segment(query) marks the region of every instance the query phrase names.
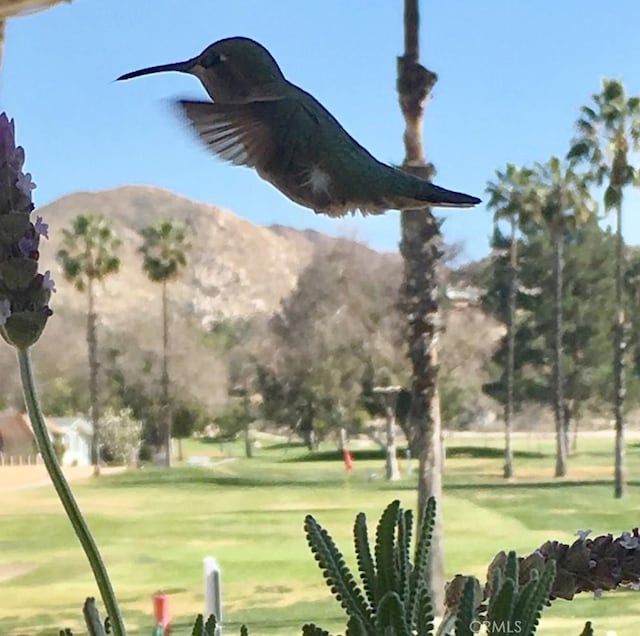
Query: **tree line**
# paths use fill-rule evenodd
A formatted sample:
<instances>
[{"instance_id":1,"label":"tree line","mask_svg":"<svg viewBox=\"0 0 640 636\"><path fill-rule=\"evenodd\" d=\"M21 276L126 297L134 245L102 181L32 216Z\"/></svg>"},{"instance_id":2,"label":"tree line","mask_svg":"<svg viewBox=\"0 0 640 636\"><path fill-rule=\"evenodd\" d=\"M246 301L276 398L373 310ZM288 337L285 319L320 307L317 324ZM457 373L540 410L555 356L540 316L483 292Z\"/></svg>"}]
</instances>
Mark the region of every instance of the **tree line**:
<instances>
[{"instance_id":1,"label":"tree line","mask_svg":"<svg viewBox=\"0 0 640 636\"><path fill-rule=\"evenodd\" d=\"M587 408L609 404L615 425L615 497L624 495L624 411L627 383L634 384L634 374L625 382L625 365L630 353L637 360L636 343L637 256L623 245L622 206L627 188L640 185L640 173L633 157L640 147L640 97L627 96L622 81L603 79L601 92L593 95L589 104L581 107L575 135L563 160L553 157L544 163L520 167L508 163L486 187L496 224L492 245L496 254L491 264L484 307L505 322L508 331L493 359L501 373L484 390L504 404L505 436L504 477L513 476L513 457L510 438L514 410L525 400L541 401L552 406L556 428L557 449L555 474L559 477L567 474L568 433L570 421L578 419ZM615 212L614 230L602 230L599 224L608 213ZM599 216L595 193L603 199Z\"/></svg>"}]
</instances>

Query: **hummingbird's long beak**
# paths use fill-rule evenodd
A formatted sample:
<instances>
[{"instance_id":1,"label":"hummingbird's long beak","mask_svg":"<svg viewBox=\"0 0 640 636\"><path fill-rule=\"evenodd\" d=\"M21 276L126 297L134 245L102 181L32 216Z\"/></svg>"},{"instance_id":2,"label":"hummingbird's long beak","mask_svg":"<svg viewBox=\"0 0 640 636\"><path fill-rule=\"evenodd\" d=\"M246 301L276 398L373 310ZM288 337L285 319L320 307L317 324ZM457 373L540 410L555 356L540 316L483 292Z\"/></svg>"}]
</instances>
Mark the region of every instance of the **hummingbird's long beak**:
<instances>
[{"instance_id":1,"label":"hummingbird's long beak","mask_svg":"<svg viewBox=\"0 0 640 636\"><path fill-rule=\"evenodd\" d=\"M199 56L197 56L188 60L180 62L161 65L149 67L137 70L122 75L115 81L126 80L145 75L163 72L172 71L187 73L192 73L194 67L198 63Z\"/></svg>"}]
</instances>

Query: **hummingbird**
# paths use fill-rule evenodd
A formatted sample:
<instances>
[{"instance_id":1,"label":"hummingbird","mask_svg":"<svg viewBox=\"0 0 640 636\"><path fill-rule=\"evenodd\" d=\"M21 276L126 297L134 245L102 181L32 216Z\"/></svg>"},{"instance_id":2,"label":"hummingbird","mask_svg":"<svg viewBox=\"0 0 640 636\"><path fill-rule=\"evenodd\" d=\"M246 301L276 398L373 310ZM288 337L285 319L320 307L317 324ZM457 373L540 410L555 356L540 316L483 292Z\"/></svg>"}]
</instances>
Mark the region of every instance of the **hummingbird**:
<instances>
[{"instance_id":1,"label":"hummingbird","mask_svg":"<svg viewBox=\"0 0 640 636\"><path fill-rule=\"evenodd\" d=\"M413 209L427 206L450 207L471 207L481 201L476 197L448 190L377 160L347 132L325 107L310 94L287 80L273 56L264 46L247 37L231 37L214 42L198 55L185 61L149 67L127 73L116 79L125 80L145 75L169 71L191 74L200 80L212 102L181 100L177 102L196 132L214 153L233 164L254 168L259 175L295 202L318 213L340 218L348 213L380 214L390 209Z\"/></svg>"}]
</instances>

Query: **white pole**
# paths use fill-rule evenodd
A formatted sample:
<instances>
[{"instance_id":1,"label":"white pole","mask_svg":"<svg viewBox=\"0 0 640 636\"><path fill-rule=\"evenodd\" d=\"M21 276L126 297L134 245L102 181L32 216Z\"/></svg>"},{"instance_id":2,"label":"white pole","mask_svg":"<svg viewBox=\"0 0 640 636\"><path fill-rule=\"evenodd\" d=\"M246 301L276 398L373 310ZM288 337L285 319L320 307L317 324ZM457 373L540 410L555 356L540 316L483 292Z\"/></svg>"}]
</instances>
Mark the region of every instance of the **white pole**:
<instances>
[{"instance_id":1,"label":"white pole","mask_svg":"<svg viewBox=\"0 0 640 636\"><path fill-rule=\"evenodd\" d=\"M215 558L210 556L204 558L203 562L204 576L205 612L204 611L205 620L213 613L217 620L217 634L221 634L222 613L221 569Z\"/></svg>"}]
</instances>

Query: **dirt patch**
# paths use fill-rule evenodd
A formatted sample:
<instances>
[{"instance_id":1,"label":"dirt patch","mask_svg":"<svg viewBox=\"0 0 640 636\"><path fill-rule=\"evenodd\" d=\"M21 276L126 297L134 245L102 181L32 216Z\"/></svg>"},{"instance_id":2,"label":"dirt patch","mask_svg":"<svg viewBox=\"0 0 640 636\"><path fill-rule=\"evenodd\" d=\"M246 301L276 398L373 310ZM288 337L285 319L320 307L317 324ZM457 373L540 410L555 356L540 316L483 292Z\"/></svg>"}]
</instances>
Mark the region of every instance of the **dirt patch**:
<instances>
[{"instance_id":1,"label":"dirt patch","mask_svg":"<svg viewBox=\"0 0 640 636\"><path fill-rule=\"evenodd\" d=\"M0 563L0 583L28 573L35 569L36 564L28 562L13 562L11 563Z\"/></svg>"},{"instance_id":2,"label":"dirt patch","mask_svg":"<svg viewBox=\"0 0 640 636\"><path fill-rule=\"evenodd\" d=\"M0 466L0 492L16 491L20 490L47 486L51 485L50 479L44 465L39 464L35 465L11 466ZM72 481L90 478L93 474L93 468L90 466L82 467L64 467L64 473L68 481ZM102 474L110 474L123 471L125 467L101 468Z\"/></svg>"}]
</instances>

